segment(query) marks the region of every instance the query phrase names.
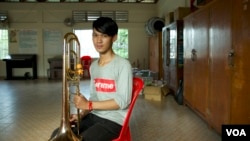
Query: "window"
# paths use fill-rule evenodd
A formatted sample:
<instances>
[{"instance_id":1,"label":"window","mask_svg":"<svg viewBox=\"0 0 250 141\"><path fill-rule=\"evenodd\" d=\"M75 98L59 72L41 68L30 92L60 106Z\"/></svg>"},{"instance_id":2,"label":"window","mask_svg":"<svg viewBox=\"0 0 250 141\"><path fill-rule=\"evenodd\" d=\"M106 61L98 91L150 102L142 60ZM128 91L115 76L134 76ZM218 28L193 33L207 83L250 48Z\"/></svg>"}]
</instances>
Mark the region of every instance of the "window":
<instances>
[{"instance_id":1,"label":"window","mask_svg":"<svg viewBox=\"0 0 250 141\"><path fill-rule=\"evenodd\" d=\"M77 23L87 22L91 22L102 16L105 17L109 17L113 19L114 21L119 22L128 22L128 11L91 11L79 10L75 10L77 11L73 11L72 14L73 20Z\"/></svg>"},{"instance_id":2,"label":"window","mask_svg":"<svg viewBox=\"0 0 250 141\"><path fill-rule=\"evenodd\" d=\"M92 39L92 29L76 29L78 30L74 30L74 32L77 36L79 39L80 44L81 48L80 56L88 55L92 57L93 58L99 58L99 54L96 51L93 44ZM119 29L118 32L118 37L117 41L113 43L113 48L114 52L124 58L128 58L128 29Z\"/></svg>"},{"instance_id":3,"label":"window","mask_svg":"<svg viewBox=\"0 0 250 141\"><path fill-rule=\"evenodd\" d=\"M118 37L117 41L113 43L113 48L114 52L124 58L128 58L128 30L126 29L119 29L118 32Z\"/></svg>"},{"instance_id":4,"label":"window","mask_svg":"<svg viewBox=\"0 0 250 141\"><path fill-rule=\"evenodd\" d=\"M92 42L92 28L91 30L89 29L87 30L76 30L74 31L77 36L79 40L81 49L80 54L80 56L88 55L92 57L93 58L98 58L99 56L98 52L96 51Z\"/></svg>"},{"instance_id":5,"label":"window","mask_svg":"<svg viewBox=\"0 0 250 141\"><path fill-rule=\"evenodd\" d=\"M2 59L7 58L9 53L8 50L8 45L9 47L8 42L8 30L6 29L0 29L0 59Z\"/></svg>"}]
</instances>

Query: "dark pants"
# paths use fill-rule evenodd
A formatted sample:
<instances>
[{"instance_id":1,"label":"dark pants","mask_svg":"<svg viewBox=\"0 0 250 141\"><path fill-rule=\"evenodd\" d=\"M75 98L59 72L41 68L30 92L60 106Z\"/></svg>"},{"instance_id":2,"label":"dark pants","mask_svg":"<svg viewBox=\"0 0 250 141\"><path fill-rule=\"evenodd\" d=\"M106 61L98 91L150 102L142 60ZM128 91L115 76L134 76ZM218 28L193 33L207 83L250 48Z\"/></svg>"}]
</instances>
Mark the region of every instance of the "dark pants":
<instances>
[{"instance_id":1,"label":"dark pants","mask_svg":"<svg viewBox=\"0 0 250 141\"><path fill-rule=\"evenodd\" d=\"M80 130L80 136L84 137L82 141L111 141L119 136L122 126L112 121L105 119L99 117L91 113L81 119L80 123L80 127L79 132ZM55 129L51 136L52 137L54 137L58 131L59 128L58 128L56 129ZM77 127L71 129L77 136Z\"/></svg>"}]
</instances>

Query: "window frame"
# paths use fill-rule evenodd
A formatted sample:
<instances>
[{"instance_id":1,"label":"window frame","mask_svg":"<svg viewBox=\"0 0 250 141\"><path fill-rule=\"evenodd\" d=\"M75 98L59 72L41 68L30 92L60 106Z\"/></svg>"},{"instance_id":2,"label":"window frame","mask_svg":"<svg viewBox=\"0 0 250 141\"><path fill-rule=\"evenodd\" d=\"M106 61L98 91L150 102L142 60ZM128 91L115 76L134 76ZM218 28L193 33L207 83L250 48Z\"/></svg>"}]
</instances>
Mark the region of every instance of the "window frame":
<instances>
[{"instance_id":1,"label":"window frame","mask_svg":"<svg viewBox=\"0 0 250 141\"><path fill-rule=\"evenodd\" d=\"M0 51L1 49L0 55L0 59L4 59L8 58L9 54L9 33L8 29L1 29L0 27Z\"/></svg>"}]
</instances>

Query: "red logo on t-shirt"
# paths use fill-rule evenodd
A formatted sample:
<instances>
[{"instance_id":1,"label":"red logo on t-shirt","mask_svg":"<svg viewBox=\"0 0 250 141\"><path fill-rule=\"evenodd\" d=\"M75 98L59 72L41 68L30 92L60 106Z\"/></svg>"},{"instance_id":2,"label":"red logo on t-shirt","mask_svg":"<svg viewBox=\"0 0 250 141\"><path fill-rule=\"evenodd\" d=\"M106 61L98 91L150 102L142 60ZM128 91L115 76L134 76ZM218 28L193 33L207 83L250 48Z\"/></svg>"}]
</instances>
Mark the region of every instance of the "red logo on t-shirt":
<instances>
[{"instance_id":1,"label":"red logo on t-shirt","mask_svg":"<svg viewBox=\"0 0 250 141\"><path fill-rule=\"evenodd\" d=\"M96 91L99 92L116 92L116 87L115 82L114 80L104 79L95 79L94 84L95 82Z\"/></svg>"}]
</instances>

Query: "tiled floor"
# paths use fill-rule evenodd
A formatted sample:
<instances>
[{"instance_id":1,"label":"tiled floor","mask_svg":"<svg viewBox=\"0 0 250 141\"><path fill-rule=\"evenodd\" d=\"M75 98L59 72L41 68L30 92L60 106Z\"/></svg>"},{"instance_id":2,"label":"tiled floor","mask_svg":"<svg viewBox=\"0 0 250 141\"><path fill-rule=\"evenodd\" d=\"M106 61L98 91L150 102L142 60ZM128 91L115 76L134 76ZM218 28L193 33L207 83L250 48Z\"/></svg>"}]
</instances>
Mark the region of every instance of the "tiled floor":
<instances>
[{"instance_id":1,"label":"tiled floor","mask_svg":"<svg viewBox=\"0 0 250 141\"><path fill-rule=\"evenodd\" d=\"M52 131L60 125L61 113L61 107L62 85L61 81L41 79L37 80L0 80L0 141L47 141ZM141 94L137 101L131 120L131 129L133 141L219 141L221 140L220 136L207 126L207 124L202 120L187 107L178 105L170 94L164 98L162 102L157 102L145 100ZM81 81L81 92L87 94L89 89L88 88L88 81Z\"/></svg>"}]
</instances>

